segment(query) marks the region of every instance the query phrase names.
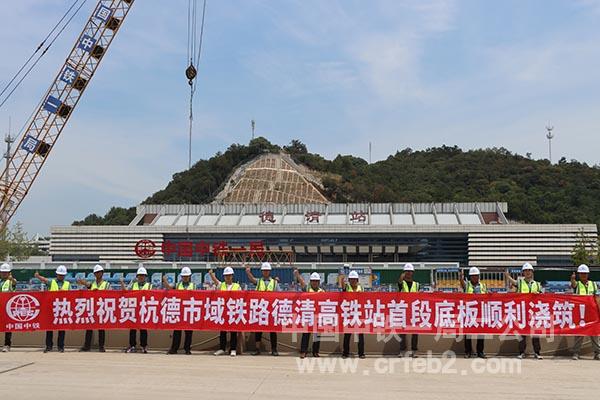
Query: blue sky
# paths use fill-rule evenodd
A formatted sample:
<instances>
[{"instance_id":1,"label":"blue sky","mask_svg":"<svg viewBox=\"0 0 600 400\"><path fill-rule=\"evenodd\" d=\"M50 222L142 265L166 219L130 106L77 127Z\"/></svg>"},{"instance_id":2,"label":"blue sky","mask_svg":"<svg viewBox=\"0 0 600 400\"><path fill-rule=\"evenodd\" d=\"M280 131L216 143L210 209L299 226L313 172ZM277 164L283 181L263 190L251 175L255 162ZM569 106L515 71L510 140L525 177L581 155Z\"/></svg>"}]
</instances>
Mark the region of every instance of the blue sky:
<instances>
[{"instance_id":1,"label":"blue sky","mask_svg":"<svg viewBox=\"0 0 600 400\"><path fill-rule=\"evenodd\" d=\"M479 0L208 0L205 45L199 73L193 146L193 159L206 158L234 143L246 143L250 138L250 119L257 120L257 133L280 145L298 137L312 150L331 158L340 153L368 157L368 141L372 141L374 161L405 147L420 149L444 144L470 148L502 146L521 154L532 153L535 159L548 156L543 127L550 122L556 127L553 156L599 164L600 86L600 0L527 0L494 2ZM183 72L186 66L186 0L138 0L47 162L44 169L13 221L22 221L29 232L48 233L50 225L65 225L92 212L103 214L111 205L132 206L166 185L172 174L187 167L187 83ZM21 0L3 8L0 30L0 83L5 83L72 2L64 0ZM7 105L0 112L0 132L5 133L9 114L20 129L57 72L95 3L91 1Z\"/></svg>"}]
</instances>

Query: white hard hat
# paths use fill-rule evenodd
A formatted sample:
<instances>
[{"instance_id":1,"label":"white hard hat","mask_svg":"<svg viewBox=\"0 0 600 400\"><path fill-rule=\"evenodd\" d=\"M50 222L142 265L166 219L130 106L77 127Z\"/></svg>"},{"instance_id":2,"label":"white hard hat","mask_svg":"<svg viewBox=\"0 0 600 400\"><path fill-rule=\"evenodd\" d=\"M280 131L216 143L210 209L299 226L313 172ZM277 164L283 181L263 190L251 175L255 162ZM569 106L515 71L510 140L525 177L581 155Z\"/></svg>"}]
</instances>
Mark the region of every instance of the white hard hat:
<instances>
[{"instance_id":1,"label":"white hard hat","mask_svg":"<svg viewBox=\"0 0 600 400\"><path fill-rule=\"evenodd\" d=\"M104 269L100 264L96 264L93 269L93 273L95 273L99 272L104 271Z\"/></svg>"},{"instance_id":2,"label":"white hard hat","mask_svg":"<svg viewBox=\"0 0 600 400\"><path fill-rule=\"evenodd\" d=\"M314 273L311 273L310 278L311 281L314 280L320 281L321 279L320 274L316 272L312 272Z\"/></svg>"},{"instance_id":3,"label":"white hard hat","mask_svg":"<svg viewBox=\"0 0 600 400\"><path fill-rule=\"evenodd\" d=\"M529 270L533 271L534 270L533 266L529 263L528 262L524 264L523 263L522 270L522 271Z\"/></svg>"},{"instance_id":4,"label":"white hard hat","mask_svg":"<svg viewBox=\"0 0 600 400\"><path fill-rule=\"evenodd\" d=\"M406 263L404 266L403 270L406 271L414 271L414 266L410 263Z\"/></svg>"},{"instance_id":5,"label":"white hard hat","mask_svg":"<svg viewBox=\"0 0 600 400\"><path fill-rule=\"evenodd\" d=\"M350 264L346 263L345 263L342 265L346 268L350 268Z\"/></svg>"},{"instance_id":6,"label":"white hard hat","mask_svg":"<svg viewBox=\"0 0 600 400\"><path fill-rule=\"evenodd\" d=\"M261 271L271 271L272 269L271 264L268 262L263 262L261 266Z\"/></svg>"},{"instance_id":7,"label":"white hard hat","mask_svg":"<svg viewBox=\"0 0 600 400\"><path fill-rule=\"evenodd\" d=\"M582 264L578 267L577 272L580 273L590 273L589 268L586 264Z\"/></svg>"},{"instance_id":8,"label":"white hard hat","mask_svg":"<svg viewBox=\"0 0 600 400\"><path fill-rule=\"evenodd\" d=\"M355 271L350 271L349 276L348 274L348 279L358 279L359 277L358 273Z\"/></svg>"},{"instance_id":9,"label":"white hard hat","mask_svg":"<svg viewBox=\"0 0 600 400\"><path fill-rule=\"evenodd\" d=\"M226 267L224 270L223 275L233 275L234 273L234 271L232 267Z\"/></svg>"},{"instance_id":10,"label":"white hard hat","mask_svg":"<svg viewBox=\"0 0 600 400\"><path fill-rule=\"evenodd\" d=\"M188 267L182 267L180 275L183 276L191 276L192 274L191 269Z\"/></svg>"},{"instance_id":11,"label":"white hard hat","mask_svg":"<svg viewBox=\"0 0 600 400\"><path fill-rule=\"evenodd\" d=\"M62 265L59 265L57 268L55 273L58 275L67 275L67 270L66 266Z\"/></svg>"},{"instance_id":12,"label":"white hard hat","mask_svg":"<svg viewBox=\"0 0 600 400\"><path fill-rule=\"evenodd\" d=\"M3 263L0 267L0 272L11 272L11 266L7 263Z\"/></svg>"},{"instance_id":13,"label":"white hard hat","mask_svg":"<svg viewBox=\"0 0 600 400\"><path fill-rule=\"evenodd\" d=\"M139 267L137 270L136 275L148 275L147 272L147 270L143 267Z\"/></svg>"},{"instance_id":14,"label":"white hard hat","mask_svg":"<svg viewBox=\"0 0 600 400\"><path fill-rule=\"evenodd\" d=\"M480 272L478 268L476 267L472 267L469 269L469 273L470 277L472 275L480 275Z\"/></svg>"}]
</instances>

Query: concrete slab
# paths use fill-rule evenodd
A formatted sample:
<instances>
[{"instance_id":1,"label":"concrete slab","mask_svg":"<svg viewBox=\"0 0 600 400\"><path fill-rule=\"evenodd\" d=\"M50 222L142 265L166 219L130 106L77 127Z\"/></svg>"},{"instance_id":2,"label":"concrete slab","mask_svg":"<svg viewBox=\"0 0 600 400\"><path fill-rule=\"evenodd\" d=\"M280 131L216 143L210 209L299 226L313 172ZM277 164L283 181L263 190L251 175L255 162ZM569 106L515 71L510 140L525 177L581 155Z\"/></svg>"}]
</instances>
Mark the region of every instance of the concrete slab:
<instances>
[{"instance_id":1,"label":"concrete slab","mask_svg":"<svg viewBox=\"0 0 600 400\"><path fill-rule=\"evenodd\" d=\"M71 349L62 354L56 352L44 354L40 350L19 348L7 353L0 353L0 399L67 399L74 398L99 399L195 399L199 398L220 399L355 399L417 398L422 399L464 399L466 393L480 393L487 399L540 399L595 398L600 390L598 377L600 361L554 358L540 361L529 359L522 361L507 357L484 360L466 360L461 358L421 357L417 359L370 357L364 360L354 358L343 360L338 357L309 358L302 360L291 354L278 357L264 356L216 357L207 352L185 355L168 356L161 352L146 354L125 354L121 352L93 353L79 353Z\"/></svg>"}]
</instances>

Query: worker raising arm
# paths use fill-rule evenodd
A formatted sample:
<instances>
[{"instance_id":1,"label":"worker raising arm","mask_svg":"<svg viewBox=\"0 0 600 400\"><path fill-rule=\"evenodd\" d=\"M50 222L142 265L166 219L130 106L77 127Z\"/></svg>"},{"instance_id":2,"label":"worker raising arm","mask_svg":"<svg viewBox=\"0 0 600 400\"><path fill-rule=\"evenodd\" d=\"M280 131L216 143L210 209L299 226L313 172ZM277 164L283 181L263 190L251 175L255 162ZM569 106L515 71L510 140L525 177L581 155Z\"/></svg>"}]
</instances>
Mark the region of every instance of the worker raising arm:
<instances>
[{"instance_id":1,"label":"worker raising arm","mask_svg":"<svg viewBox=\"0 0 600 400\"><path fill-rule=\"evenodd\" d=\"M577 270L578 280L574 272L571 276L571 286L573 289L575 295L584 296L595 296L595 301L600 309L600 292L597 285L593 280L589 279L590 271L588 266L582 263ZM575 360L579 360L579 354L584 338L583 336L576 336L574 345L572 358ZM590 337L594 350L594 360L600 360L600 338L597 336L592 336Z\"/></svg>"},{"instance_id":2,"label":"worker raising arm","mask_svg":"<svg viewBox=\"0 0 600 400\"><path fill-rule=\"evenodd\" d=\"M223 274L224 281L222 282L218 279L212 269L209 270L209 274L217 289L221 291L238 291L242 289L239 284L233 281L234 275L233 267L225 267ZM220 331L220 348L213 354L216 356L225 355L227 347L227 331ZM230 356L235 357L237 353L237 332L231 331L233 332L229 332L230 338Z\"/></svg>"},{"instance_id":3,"label":"worker raising arm","mask_svg":"<svg viewBox=\"0 0 600 400\"><path fill-rule=\"evenodd\" d=\"M34 276L47 286L49 291L66 291L70 290L70 283L65 278L67 274L67 268L63 265L59 265L56 270L56 278L51 280L41 276L36 270ZM52 351L53 345L53 331L46 331L46 340L44 352L45 353ZM65 333L64 329L63 330L58 331L58 337L57 348L60 353L64 353Z\"/></svg>"},{"instance_id":4,"label":"worker raising arm","mask_svg":"<svg viewBox=\"0 0 600 400\"><path fill-rule=\"evenodd\" d=\"M507 270L504 273L506 278L512 287L516 287L516 293L535 294L541 293L541 284L534 280L534 267L529 263L525 263L521 269L522 276L517 279L512 278ZM543 359L540 353L541 349L540 337L532 336L532 342L534 350L534 357L537 359ZM522 335L519 335L519 354L517 358L522 359L526 357L526 336Z\"/></svg>"}]
</instances>

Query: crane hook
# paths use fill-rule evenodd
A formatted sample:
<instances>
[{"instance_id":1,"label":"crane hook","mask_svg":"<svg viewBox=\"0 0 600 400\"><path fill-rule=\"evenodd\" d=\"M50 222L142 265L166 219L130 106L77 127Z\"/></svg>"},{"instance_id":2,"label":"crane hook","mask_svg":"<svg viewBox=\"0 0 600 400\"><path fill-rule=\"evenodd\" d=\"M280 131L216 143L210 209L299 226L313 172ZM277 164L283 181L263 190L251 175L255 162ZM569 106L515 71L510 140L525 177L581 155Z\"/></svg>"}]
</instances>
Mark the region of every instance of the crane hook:
<instances>
[{"instance_id":1,"label":"crane hook","mask_svg":"<svg viewBox=\"0 0 600 400\"><path fill-rule=\"evenodd\" d=\"M186 77L188 78L188 82L191 87L193 85L193 81L196 77L197 75L197 71L193 64L190 63L185 72Z\"/></svg>"}]
</instances>

